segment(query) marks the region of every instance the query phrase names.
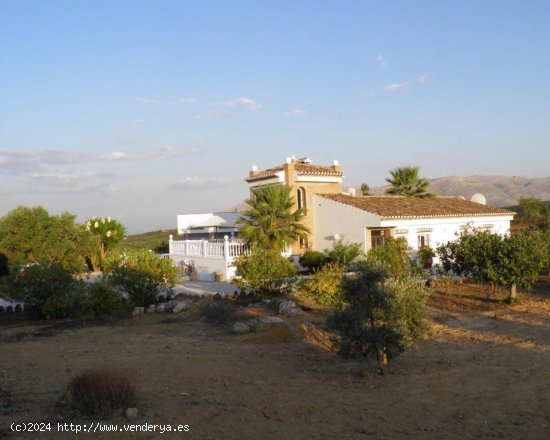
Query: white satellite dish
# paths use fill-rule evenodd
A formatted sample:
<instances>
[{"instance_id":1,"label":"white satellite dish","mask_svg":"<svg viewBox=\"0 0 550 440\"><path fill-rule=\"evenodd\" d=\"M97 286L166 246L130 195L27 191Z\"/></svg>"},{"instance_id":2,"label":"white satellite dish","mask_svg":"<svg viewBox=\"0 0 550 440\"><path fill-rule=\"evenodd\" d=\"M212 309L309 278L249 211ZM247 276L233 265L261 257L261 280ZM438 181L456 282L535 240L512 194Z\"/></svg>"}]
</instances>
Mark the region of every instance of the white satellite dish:
<instances>
[{"instance_id":1,"label":"white satellite dish","mask_svg":"<svg viewBox=\"0 0 550 440\"><path fill-rule=\"evenodd\" d=\"M457 196L458 199L462 200L466 200L467 199L463 196Z\"/></svg>"},{"instance_id":2,"label":"white satellite dish","mask_svg":"<svg viewBox=\"0 0 550 440\"><path fill-rule=\"evenodd\" d=\"M347 190L349 196L354 197L356 194L356 189L352 187L351 187Z\"/></svg>"},{"instance_id":3,"label":"white satellite dish","mask_svg":"<svg viewBox=\"0 0 550 440\"><path fill-rule=\"evenodd\" d=\"M482 205L486 205L486 200L485 196L479 193L475 193L471 198L471 202L477 203Z\"/></svg>"}]
</instances>

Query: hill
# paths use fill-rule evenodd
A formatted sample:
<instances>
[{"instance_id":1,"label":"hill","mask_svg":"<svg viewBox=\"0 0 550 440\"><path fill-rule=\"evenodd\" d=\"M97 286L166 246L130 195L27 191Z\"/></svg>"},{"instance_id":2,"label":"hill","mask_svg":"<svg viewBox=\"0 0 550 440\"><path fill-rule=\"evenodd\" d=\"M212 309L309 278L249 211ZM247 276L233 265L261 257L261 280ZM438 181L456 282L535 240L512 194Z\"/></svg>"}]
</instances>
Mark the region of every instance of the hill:
<instances>
[{"instance_id":1,"label":"hill","mask_svg":"<svg viewBox=\"0 0 550 440\"><path fill-rule=\"evenodd\" d=\"M177 229L170 229L168 230L160 230L126 236L124 240L118 245L117 250L122 251L141 250L145 249L146 250L153 249L159 246L163 242L168 243L169 235L171 234L177 236Z\"/></svg>"},{"instance_id":2,"label":"hill","mask_svg":"<svg viewBox=\"0 0 550 440\"><path fill-rule=\"evenodd\" d=\"M429 180L430 184L429 191L440 195L457 196L463 196L469 200L473 194L480 193L485 196L488 204L501 207L517 205L518 200L520 196L538 198L542 200L550 200L550 177L540 178L530 178L514 176L448 176ZM383 194L387 186L371 188L371 194ZM356 191L360 194L359 187Z\"/></svg>"}]
</instances>

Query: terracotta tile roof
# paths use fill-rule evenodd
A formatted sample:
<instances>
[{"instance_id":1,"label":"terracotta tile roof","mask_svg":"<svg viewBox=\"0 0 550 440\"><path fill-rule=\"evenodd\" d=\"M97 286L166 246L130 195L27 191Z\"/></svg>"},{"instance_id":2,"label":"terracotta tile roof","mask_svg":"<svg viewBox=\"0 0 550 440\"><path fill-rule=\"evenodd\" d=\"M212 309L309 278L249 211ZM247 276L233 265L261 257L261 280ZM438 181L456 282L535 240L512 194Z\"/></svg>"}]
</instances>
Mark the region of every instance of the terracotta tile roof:
<instances>
[{"instance_id":1,"label":"terracotta tile roof","mask_svg":"<svg viewBox=\"0 0 550 440\"><path fill-rule=\"evenodd\" d=\"M322 166L305 164L299 163L295 163L294 168L298 175L307 175L330 176L335 176L342 177L344 172L335 170L331 167ZM248 176L245 180L248 182L270 178L275 177L277 173L283 171L283 165L279 166L262 171L257 172L254 176Z\"/></svg>"},{"instance_id":2,"label":"terracotta tile roof","mask_svg":"<svg viewBox=\"0 0 550 440\"><path fill-rule=\"evenodd\" d=\"M384 218L404 218L482 216L501 215L513 215L516 213L507 210L486 205L483 205L453 197L439 197L425 198L398 196L351 196L343 194L319 194L322 196L337 202L353 206L359 209L379 215Z\"/></svg>"},{"instance_id":3,"label":"terracotta tile roof","mask_svg":"<svg viewBox=\"0 0 550 440\"><path fill-rule=\"evenodd\" d=\"M260 171L253 176L250 176L244 179L248 182L252 181L265 179L270 178L276 176L277 173L283 170L283 166L280 166L262 171Z\"/></svg>"},{"instance_id":4,"label":"terracotta tile roof","mask_svg":"<svg viewBox=\"0 0 550 440\"><path fill-rule=\"evenodd\" d=\"M335 170L331 167L303 164L295 164L295 169L299 175L322 175L339 176L343 176L343 172Z\"/></svg>"}]
</instances>

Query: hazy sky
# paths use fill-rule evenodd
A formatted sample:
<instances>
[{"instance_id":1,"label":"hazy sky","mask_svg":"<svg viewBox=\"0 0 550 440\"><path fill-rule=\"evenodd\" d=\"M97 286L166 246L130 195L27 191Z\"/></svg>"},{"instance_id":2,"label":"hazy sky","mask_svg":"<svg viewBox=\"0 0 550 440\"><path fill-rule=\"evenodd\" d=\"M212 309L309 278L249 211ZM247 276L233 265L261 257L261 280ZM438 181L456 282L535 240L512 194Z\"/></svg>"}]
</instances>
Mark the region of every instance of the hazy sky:
<instances>
[{"instance_id":1,"label":"hazy sky","mask_svg":"<svg viewBox=\"0 0 550 440\"><path fill-rule=\"evenodd\" d=\"M539 177L550 176L550 1L538 1L335 1L198 1L0 0L0 216L19 205L42 205L52 213L73 212L81 222L92 216L109 215L122 221L131 233L176 226L176 214L217 211L238 204L248 193L244 179L253 163L262 169L281 164L287 155L310 156L315 163L330 165L335 158L343 165L347 185L382 185L390 169L407 164L420 165L423 177L482 174Z\"/></svg>"}]
</instances>

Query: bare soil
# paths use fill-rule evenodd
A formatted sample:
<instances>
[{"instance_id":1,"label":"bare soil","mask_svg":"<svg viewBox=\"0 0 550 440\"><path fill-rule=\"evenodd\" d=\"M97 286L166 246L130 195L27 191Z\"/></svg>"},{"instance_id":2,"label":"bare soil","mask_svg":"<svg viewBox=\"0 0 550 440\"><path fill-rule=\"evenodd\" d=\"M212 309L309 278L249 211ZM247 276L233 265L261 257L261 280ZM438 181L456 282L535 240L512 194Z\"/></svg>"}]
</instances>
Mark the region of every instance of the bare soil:
<instances>
[{"instance_id":1,"label":"bare soil","mask_svg":"<svg viewBox=\"0 0 550 440\"><path fill-rule=\"evenodd\" d=\"M424 340L392 362L381 377L373 366L367 370L356 362L340 360L327 350L329 343L321 331L326 315L316 310L286 319L285 324L241 336L230 334L231 324L216 326L203 322L193 310L183 317L172 315L146 315L113 324L86 323L33 323L16 316L0 317L0 439L71 439L75 438L130 439L192 438L201 439L463 439L550 439L550 280L546 277L532 294L522 294L522 303L508 306L500 301L505 295L488 296L480 285L456 285L436 288L430 300L432 325ZM87 368L108 366L126 370L138 383L139 417L131 422L121 414L100 422L114 424L188 424L189 433L59 433L57 423L89 424L100 420L76 415L64 404L65 388L70 379ZM10 429L11 422L33 422L52 421L52 431L41 433L13 433ZM248 315L273 314L270 310L246 308Z\"/></svg>"}]
</instances>

